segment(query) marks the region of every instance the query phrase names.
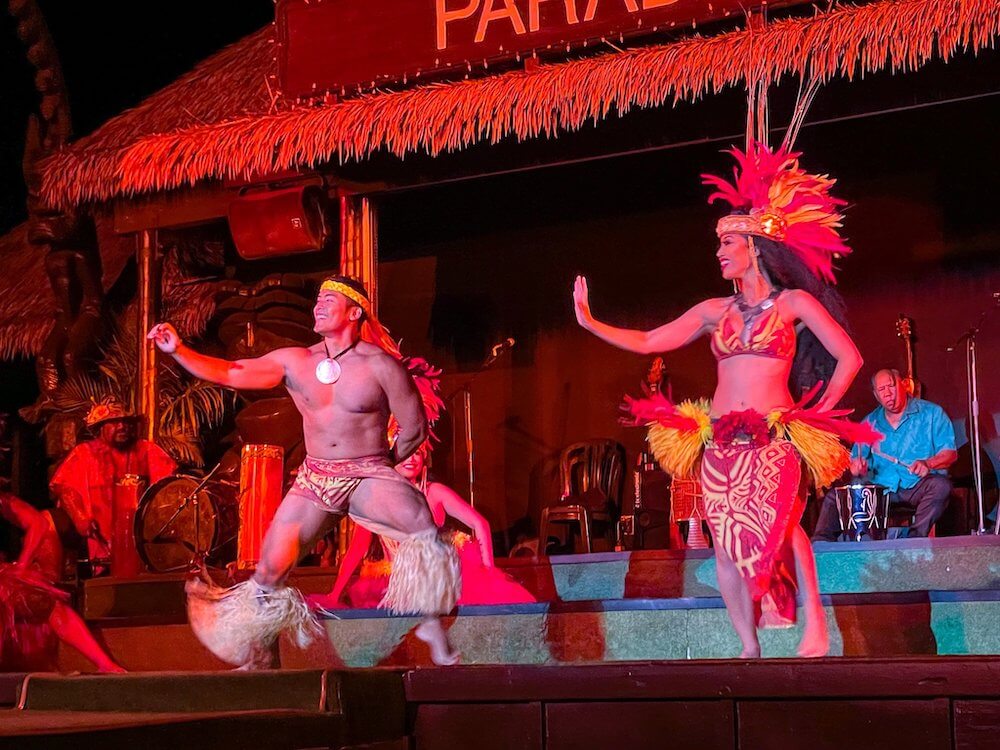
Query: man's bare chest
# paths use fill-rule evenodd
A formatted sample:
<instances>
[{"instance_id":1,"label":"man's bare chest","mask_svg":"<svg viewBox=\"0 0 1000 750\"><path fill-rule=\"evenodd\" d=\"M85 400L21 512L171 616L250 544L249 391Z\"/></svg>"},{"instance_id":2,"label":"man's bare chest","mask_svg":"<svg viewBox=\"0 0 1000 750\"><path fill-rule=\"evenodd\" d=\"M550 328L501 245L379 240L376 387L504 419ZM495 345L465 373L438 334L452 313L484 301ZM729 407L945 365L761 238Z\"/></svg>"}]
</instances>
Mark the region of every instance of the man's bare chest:
<instances>
[{"instance_id":1,"label":"man's bare chest","mask_svg":"<svg viewBox=\"0 0 1000 750\"><path fill-rule=\"evenodd\" d=\"M315 375L315 363L306 360L302 367L295 367L286 377L286 386L293 399L303 412L324 412L329 410L358 413L378 412L385 409L386 397L381 387L364 364L355 361L343 363L341 376L336 383L330 384L320 382Z\"/></svg>"}]
</instances>

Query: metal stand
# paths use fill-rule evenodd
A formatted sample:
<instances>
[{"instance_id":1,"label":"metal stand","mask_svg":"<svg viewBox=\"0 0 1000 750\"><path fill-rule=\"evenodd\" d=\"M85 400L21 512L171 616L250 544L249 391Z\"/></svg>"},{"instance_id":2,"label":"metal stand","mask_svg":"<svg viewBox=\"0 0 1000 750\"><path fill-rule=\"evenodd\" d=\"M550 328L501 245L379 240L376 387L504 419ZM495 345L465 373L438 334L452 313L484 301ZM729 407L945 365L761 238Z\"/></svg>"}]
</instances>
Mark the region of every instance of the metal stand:
<instances>
[{"instance_id":1,"label":"metal stand","mask_svg":"<svg viewBox=\"0 0 1000 750\"><path fill-rule=\"evenodd\" d=\"M973 480L978 512L978 525L973 534L986 535L981 448L980 409L978 391L977 337L991 309L987 308L980 315L976 324L959 339L955 346L949 347L947 351L954 351L964 342L966 356L967 388L969 423L968 435L972 461ZM1000 534L1000 513L992 531L995 536ZM995 306L1000 303L1000 292L993 294Z\"/></svg>"},{"instance_id":2,"label":"metal stand","mask_svg":"<svg viewBox=\"0 0 1000 750\"><path fill-rule=\"evenodd\" d=\"M461 394L463 406L463 432L466 451L466 460L468 476L468 502L475 509L475 498L474 473L475 469L472 415L472 385L478 376L492 367L503 352L513 347L515 342L513 338L509 338L491 348L491 353L484 362L459 389L450 394L446 400L451 401ZM454 427L454 409L452 412L453 434L458 434Z\"/></svg>"},{"instance_id":3,"label":"metal stand","mask_svg":"<svg viewBox=\"0 0 1000 750\"><path fill-rule=\"evenodd\" d=\"M184 499L180 505L156 533L153 538L158 538L164 531L168 529L186 508L193 504L194 510L195 534L194 547L192 551L192 557L188 565L191 569L199 569L204 566L206 560L211 550L202 550L200 536L200 510L198 496L221 466L221 462L215 465L202 479L199 483Z\"/></svg>"}]
</instances>

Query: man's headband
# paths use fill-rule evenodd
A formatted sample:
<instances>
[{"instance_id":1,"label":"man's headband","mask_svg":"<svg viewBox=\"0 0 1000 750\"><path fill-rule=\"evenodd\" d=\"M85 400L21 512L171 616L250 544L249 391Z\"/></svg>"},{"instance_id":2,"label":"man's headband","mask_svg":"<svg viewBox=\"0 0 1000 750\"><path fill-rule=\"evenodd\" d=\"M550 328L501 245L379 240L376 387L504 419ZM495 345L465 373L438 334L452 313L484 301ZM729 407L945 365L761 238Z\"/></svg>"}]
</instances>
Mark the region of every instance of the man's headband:
<instances>
[{"instance_id":1,"label":"man's headband","mask_svg":"<svg viewBox=\"0 0 1000 750\"><path fill-rule=\"evenodd\" d=\"M371 316L370 302L365 296L347 284L331 279L326 279L321 285L320 292L328 291L340 293L358 305L367 315Z\"/></svg>"}]
</instances>

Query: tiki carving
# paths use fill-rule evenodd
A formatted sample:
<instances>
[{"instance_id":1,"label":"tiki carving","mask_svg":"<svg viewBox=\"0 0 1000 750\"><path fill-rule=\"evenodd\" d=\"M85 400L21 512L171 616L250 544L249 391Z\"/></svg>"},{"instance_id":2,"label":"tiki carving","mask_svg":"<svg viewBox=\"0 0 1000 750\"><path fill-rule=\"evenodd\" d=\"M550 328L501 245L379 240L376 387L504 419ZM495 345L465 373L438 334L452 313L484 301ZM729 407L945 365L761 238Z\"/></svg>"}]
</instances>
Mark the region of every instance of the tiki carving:
<instances>
[{"instance_id":1,"label":"tiki carving","mask_svg":"<svg viewBox=\"0 0 1000 750\"><path fill-rule=\"evenodd\" d=\"M70 111L58 54L39 7L33 0L10 0L8 8L17 21L17 32L24 45L27 59L35 69L35 87L39 94L39 111L29 119L23 167L28 195L27 204L29 219L28 241L45 255L45 263L56 305L54 325L36 361L39 384L44 395L51 395L65 377L76 373L97 354L103 299L101 262L92 221L79 212L48 206L41 198L42 177L41 162L67 144L72 134Z\"/></svg>"},{"instance_id":2,"label":"tiki carving","mask_svg":"<svg viewBox=\"0 0 1000 750\"><path fill-rule=\"evenodd\" d=\"M312 307L314 301L306 279L294 274L283 274L268 277L254 285L242 286L220 300L211 326L222 345L221 356L231 359L260 356L280 347L293 346L309 346L318 339L313 329ZM281 445L284 449L286 470L296 467L304 458L301 418L291 399L283 388L262 392L242 392L243 404L235 419L240 443ZM239 444L228 452L223 462L224 470L237 472L239 464Z\"/></svg>"}]
</instances>

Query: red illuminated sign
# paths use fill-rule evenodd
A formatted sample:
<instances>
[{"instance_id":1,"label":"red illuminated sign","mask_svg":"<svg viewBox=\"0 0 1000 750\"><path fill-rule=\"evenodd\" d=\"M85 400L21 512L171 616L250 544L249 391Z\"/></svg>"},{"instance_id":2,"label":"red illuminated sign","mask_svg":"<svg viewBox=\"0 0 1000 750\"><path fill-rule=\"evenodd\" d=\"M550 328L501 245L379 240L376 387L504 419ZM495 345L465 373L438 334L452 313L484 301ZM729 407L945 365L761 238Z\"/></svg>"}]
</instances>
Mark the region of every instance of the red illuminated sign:
<instances>
[{"instance_id":1,"label":"red illuminated sign","mask_svg":"<svg viewBox=\"0 0 1000 750\"><path fill-rule=\"evenodd\" d=\"M691 26L744 13L748 6L760 4L743 0L279 0L276 10L279 44L279 62L282 93L286 98L313 97L329 92L339 95L455 69L462 71L491 62L516 59L534 52L559 51L606 39L615 43L622 37ZM770 8L801 3L808 0L771 0Z\"/></svg>"}]
</instances>

